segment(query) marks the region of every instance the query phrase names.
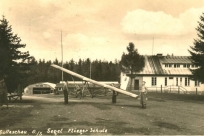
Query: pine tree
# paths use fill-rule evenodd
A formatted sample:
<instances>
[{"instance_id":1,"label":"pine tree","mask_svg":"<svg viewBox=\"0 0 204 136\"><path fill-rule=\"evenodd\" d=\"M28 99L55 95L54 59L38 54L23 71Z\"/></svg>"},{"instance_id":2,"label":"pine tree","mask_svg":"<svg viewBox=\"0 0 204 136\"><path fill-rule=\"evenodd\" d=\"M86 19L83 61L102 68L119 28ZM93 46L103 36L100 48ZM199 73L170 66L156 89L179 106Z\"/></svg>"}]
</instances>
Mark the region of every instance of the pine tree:
<instances>
[{"instance_id":1,"label":"pine tree","mask_svg":"<svg viewBox=\"0 0 204 136\"><path fill-rule=\"evenodd\" d=\"M133 43L130 42L128 47L127 48L128 54L123 53L122 58L121 56L121 61L120 65L121 65L121 70L124 71L125 71L122 67L125 67L130 73L129 75L131 79L131 81L130 85L131 85L130 89L132 89L132 79L135 77L134 72L139 72L143 70L145 64L144 59L144 57L139 54Z\"/></svg>"},{"instance_id":2,"label":"pine tree","mask_svg":"<svg viewBox=\"0 0 204 136\"><path fill-rule=\"evenodd\" d=\"M21 40L18 36L13 34L11 25L10 27L9 24L10 23L6 20L4 16L3 17L0 21L0 75L6 75L6 81L7 87L9 92L13 92L19 84L22 84L26 77L27 79L29 72L29 67L32 61L30 61L34 58L30 56L29 52L22 52L18 49L23 48L25 48L26 45L24 44L20 44Z\"/></svg>"},{"instance_id":3,"label":"pine tree","mask_svg":"<svg viewBox=\"0 0 204 136\"><path fill-rule=\"evenodd\" d=\"M191 69L191 71L193 75L192 79L197 80L203 83L204 83L204 12L200 17L200 21L198 21L198 27L196 28L198 37L197 39L194 39L194 46L190 46L191 50L187 50L190 52L193 65L196 66L196 69Z\"/></svg>"}]
</instances>

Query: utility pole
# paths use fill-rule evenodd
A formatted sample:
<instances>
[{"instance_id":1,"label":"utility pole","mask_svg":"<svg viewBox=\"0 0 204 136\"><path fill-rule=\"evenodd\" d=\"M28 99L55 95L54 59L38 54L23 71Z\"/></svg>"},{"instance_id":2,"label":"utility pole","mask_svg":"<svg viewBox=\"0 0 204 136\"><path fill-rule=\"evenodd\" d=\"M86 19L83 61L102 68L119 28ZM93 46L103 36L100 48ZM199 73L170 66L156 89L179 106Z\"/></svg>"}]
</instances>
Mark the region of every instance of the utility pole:
<instances>
[{"instance_id":1,"label":"utility pole","mask_svg":"<svg viewBox=\"0 0 204 136\"><path fill-rule=\"evenodd\" d=\"M153 53L154 45L154 38L153 36L153 40L152 49L152 55L153 57Z\"/></svg>"},{"instance_id":2,"label":"utility pole","mask_svg":"<svg viewBox=\"0 0 204 136\"><path fill-rule=\"evenodd\" d=\"M90 61L90 80L91 78L91 59Z\"/></svg>"},{"instance_id":3,"label":"utility pole","mask_svg":"<svg viewBox=\"0 0 204 136\"><path fill-rule=\"evenodd\" d=\"M62 61L62 69L63 67L63 51L62 38L62 30L61 32L61 49ZM63 77L63 70L62 73L62 82L64 80Z\"/></svg>"}]
</instances>

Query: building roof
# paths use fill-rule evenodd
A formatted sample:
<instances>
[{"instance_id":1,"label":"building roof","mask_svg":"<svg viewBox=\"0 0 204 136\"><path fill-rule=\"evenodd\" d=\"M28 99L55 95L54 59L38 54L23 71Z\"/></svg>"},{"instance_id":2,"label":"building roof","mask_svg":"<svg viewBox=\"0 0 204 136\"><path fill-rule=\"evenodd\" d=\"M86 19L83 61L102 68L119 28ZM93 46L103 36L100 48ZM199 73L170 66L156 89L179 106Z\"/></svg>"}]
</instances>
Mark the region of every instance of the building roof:
<instances>
[{"instance_id":1,"label":"building roof","mask_svg":"<svg viewBox=\"0 0 204 136\"><path fill-rule=\"evenodd\" d=\"M42 86L36 86L39 85L44 85L42 87L51 87L49 88L54 89L56 85L57 84L46 82L41 82L39 83L31 84L24 88L24 90L25 90L30 87L40 87Z\"/></svg>"},{"instance_id":2,"label":"building roof","mask_svg":"<svg viewBox=\"0 0 204 136\"><path fill-rule=\"evenodd\" d=\"M46 82L42 83L45 84L46 84L50 86L50 88L51 86L53 90L54 89L56 85L57 84Z\"/></svg>"},{"instance_id":3,"label":"building roof","mask_svg":"<svg viewBox=\"0 0 204 136\"><path fill-rule=\"evenodd\" d=\"M182 64L191 64L192 62L191 58L189 57L191 56L161 56L163 57L159 57L161 63L168 64L166 63L170 64L174 64L176 63L179 64L177 63Z\"/></svg>"},{"instance_id":4,"label":"building roof","mask_svg":"<svg viewBox=\"0 0 204 136\"><path fill-rule=\"evenodd\" d=\"M192 62L189 56L162 56L160 55L156 56L144 56L145 60L145 65L144 70L138 73L134 73L137 75L192 75L191 71L187 68L173 68L175 67L169 68L163 68L165 67L161 65L170 64L191 64Z\"/></svg>"}]
</instances>

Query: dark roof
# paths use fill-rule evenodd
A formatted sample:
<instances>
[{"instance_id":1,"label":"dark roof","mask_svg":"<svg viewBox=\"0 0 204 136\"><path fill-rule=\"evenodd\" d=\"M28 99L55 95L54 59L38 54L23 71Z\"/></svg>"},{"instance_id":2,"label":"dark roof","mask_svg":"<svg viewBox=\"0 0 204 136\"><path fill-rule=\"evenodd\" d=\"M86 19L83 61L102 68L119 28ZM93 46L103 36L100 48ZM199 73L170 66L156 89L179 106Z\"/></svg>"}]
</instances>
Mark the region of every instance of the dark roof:
<instances>
[{"instance_id":1,"label":"dark roof","mask_svg":"<svg viewBox=\"0 0 204 136\"><path fill-rule=\"evenodd\" d=\"M174 64L176 63L179 64L177 63L182 64L191 64L192 62L191 58L189 57L191 56L164 56L160 58L160 62L164 64L168 64L166 63L170 64Z\"/></svg>"},{"instance_id":2,"label":"dark roof","mask_svg":"<svg viewBox=\"0 0 204 136\"><path fill-rule=\"evenodd\" d=\"M162 67L162 63L163 65L168 64L191 64L191 60L189 56L145 56L145 66L143 70L143 71L134 74L138 75L192 75L191 71L187 68L173 68L175 67L170 68L166 68Z\"/></svg>"}]
</instances>

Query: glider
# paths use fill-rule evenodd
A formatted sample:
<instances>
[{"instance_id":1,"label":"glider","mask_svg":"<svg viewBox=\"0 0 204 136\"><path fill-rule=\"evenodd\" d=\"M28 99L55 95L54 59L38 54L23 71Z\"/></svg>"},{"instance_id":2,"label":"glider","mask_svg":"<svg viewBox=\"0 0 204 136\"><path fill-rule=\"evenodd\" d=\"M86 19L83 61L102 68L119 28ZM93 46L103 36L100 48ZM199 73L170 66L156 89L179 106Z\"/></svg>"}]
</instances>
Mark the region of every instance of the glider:
<instances>
[{"instance_id":1,"label":"glider","mask_svg":"<svg viewBox=\"0 0 204 136\"><path fill-rule=\"evenodd\" d=\"M87 82L89 82L103 87L106 88L110 89L119 93L121 93L127 95L131 97L136 98L139 96L133 93L129 92L128 92L124 90L120 89L110 85L104 84L106 83L99 82L83 76L74 72L59 66L54 64L50 65L55 68L65 72L71 75L81 79Z\"/></svg>"}]
</instances>

